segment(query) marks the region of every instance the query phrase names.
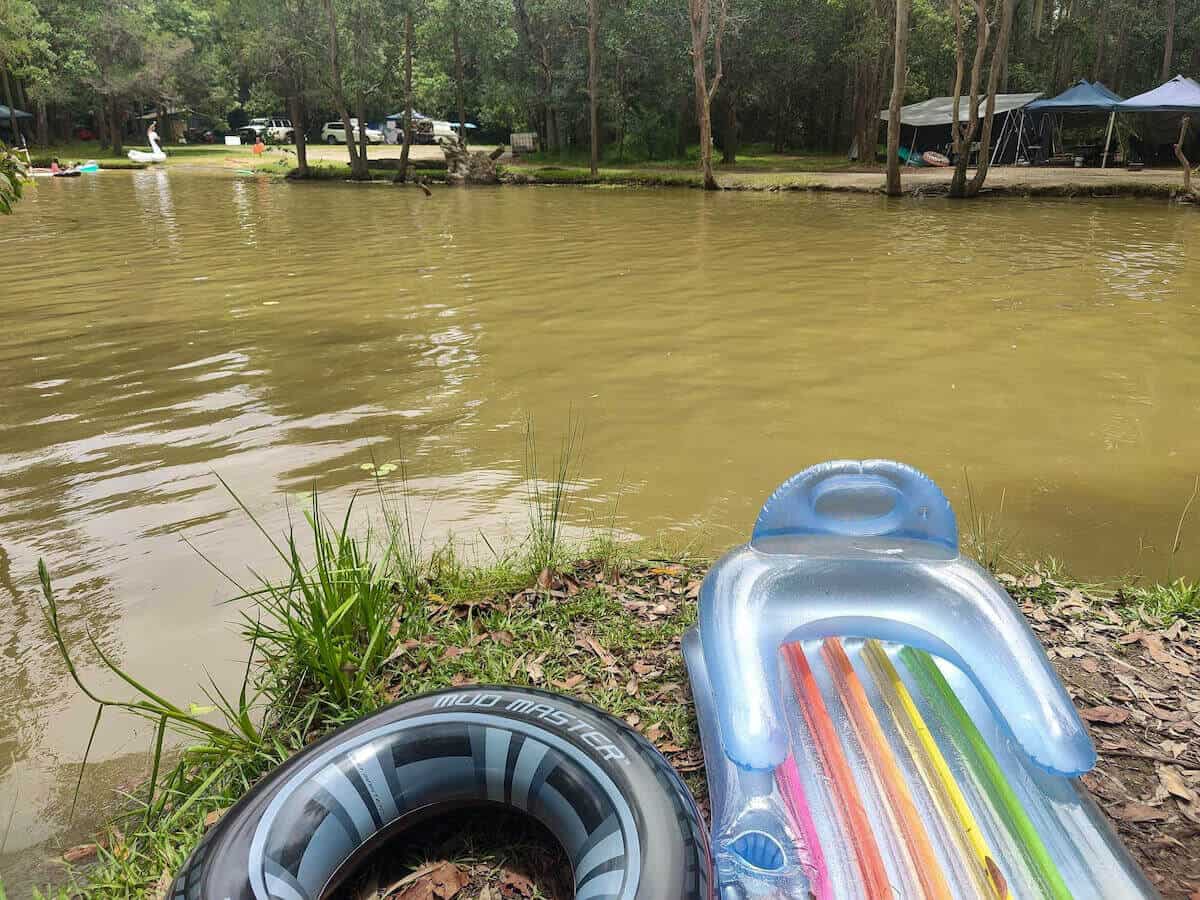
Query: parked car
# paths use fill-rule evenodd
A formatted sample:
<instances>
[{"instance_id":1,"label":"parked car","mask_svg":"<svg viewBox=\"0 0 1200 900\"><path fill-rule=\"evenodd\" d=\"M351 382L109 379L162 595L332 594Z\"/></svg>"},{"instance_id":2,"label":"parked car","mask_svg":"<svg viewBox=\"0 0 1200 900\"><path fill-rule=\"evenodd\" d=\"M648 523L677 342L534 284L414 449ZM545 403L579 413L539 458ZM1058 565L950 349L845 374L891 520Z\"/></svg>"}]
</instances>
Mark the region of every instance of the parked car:
<instances>
[{"instance_id":1,"label":"parked car","mask_svg":"<svg viewBox=\"0 0 1200 900\"><path fill-rule=\"evenodd\" d=\"M341 120L326 122L321 131L321 140L327 144L346 144L346 136L344 124ZM366 134L369 144L379 144L384 142L384 134L377 129L366 127ZM357 139L358 132L358 119L351 119L351 126Z\"/></svg>"},{"instance_id":2,"label":"parked car","mask_svg":"<svg viewBox=\"0 0 1200 900\"><path fill-rule=\"evenodd\" d=\"M238 133L244 142L253 143L257 137L261 137L265 143L294 143L294 130L290 119L279 117L261 117L251 119L249 123L241 128Z\"/></svg>"}]
</instances>

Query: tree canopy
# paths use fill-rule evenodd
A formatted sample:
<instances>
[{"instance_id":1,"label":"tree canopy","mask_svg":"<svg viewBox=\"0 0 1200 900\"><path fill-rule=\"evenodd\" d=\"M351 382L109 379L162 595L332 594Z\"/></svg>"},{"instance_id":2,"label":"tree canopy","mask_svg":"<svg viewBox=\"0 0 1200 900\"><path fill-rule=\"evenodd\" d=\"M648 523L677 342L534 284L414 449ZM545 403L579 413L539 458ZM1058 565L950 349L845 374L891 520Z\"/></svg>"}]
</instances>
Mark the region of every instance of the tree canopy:
<instances>
[{"instance_id":1,"label":"tree canopy","mask_svg":"<svg viewBox=\"0 0 1200 900\"><path fill-rule=\"evenodd\" d=\"M694 41L690 7L712 3L709 28L718 27L715 0L70 0L0 0L0 63L7 103L36 112L29 137L46 142L83 123L117 143L134 116L157 110L185 110L229 128L254 115L290 115L307 109L309 127L327 117L378 120L404 107L404 17L414 18L413 99L417 111L457 121L460 83L465 117L498 139L513 131L536 130L545 148L586 154L590 139L589 10L593 11L598 129L605 158L681 157L695 143L699 125L692 48L705 48L707 72L715 72L714 40ZM891 89L897 0L729 0L722 47L722 79L710 102L714 142L730 158L742 143L841 152L856 143L874 144L877 114ZM1138 92L1159 83L1164 72L1200 73L1200 0L1016 0L1006 54L985 57L983 85L995 82L1000 90L1058 92L1080 76L1100 80L1122 94ZM952 92L956 67L955 16L960 14L967 63L973 58L980 12L998 24L1004 0L910 0L905 103Z\"/></svg>"}]
</instances>

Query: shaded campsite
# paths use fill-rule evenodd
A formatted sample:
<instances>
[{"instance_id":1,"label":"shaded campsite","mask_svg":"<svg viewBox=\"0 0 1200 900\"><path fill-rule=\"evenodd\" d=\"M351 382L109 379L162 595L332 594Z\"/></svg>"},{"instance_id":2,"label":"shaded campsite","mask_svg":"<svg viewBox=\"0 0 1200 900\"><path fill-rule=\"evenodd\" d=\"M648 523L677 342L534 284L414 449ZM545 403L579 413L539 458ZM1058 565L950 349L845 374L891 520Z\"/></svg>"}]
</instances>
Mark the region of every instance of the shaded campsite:
<instances>
[{"instance_id":1,"label":"shaded campsite","mask_svg":"<svg viewBox=\"0 0 1200 900\"><path fill-rule=\"evenodd\" d=\"M960 144L955 141L956 123L969 123L971 116L970 98L936 97L900 109L900 156L909 168L950 166L963 153L969 154L969 165L1014 166L1020 168L1125 168L1136 173L1149 166L1183 167L1183 189L1190 193L1190 161L1200 156L1200 136L1191 126L1191 117L1200 115L1200 83L1178 74L1161 85L1126 100L1099 81L1079 80L1060 94L1046 99L1039 93L996 94L993 101L996 138L990 147L978 140ZM1007 184L1059 182L1062 176L999 179ZM981 103L976 110L981 120L988 112ZM883 110L878 118L888 122L890 112Z\"/></svg>"}]
</instances>

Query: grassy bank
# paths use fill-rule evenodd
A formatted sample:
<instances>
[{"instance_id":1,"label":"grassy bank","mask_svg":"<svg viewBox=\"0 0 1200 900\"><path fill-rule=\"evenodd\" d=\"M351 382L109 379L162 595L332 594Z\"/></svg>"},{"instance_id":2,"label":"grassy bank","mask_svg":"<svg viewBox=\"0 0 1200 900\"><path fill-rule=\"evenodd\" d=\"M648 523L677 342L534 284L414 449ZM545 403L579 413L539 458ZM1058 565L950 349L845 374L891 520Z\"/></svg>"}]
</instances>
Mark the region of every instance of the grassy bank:
<instances>
[{"instance_id":1,"label":"grassy bank","mask_svg":"<svg viewBox=\"0 0 1200 900\"><path fill-rule=\"evenodd\" d=\"M471 683L528 684L568 692L618 715L653 741L684 776L703 807L706 803L703 762L678 639L696 618L696 598L709 561L598 539L580 546L565 546L561 533L569 472L561 461L550 486L530 478L531 537L515 551L497 555L488 565L466 565L450 546L421 558L405 503L385 503L385 522L375 534L351 534L348 513L330 522L314 500L300 532L275 542L284 579L247 585L237 597L251 660L240 692L225 697L210 687L190 703L163 698L122 672L130 698L95 696L100 728L112 712L137 715L155 726L154 765L137 799L96 843L65 851L76 863L60 896L80 891L93 898L157 896L202 835L239 796L280 762L328 731L412 693ZM1186 581L1155 587L1100 588L1073 583L1053 567L1031 566L1001 577L1026 614L1092 727L1102 761L1085 780L1164 895L1181 897L1200 887L1200 782L1200 638L1200 588ZM550 896L566 896L540 836L509 823L482 834L454 823L430 828L401 862L415 868L441 861L462 873L464 897L480 896L511 877L527 878ZM72 611L56 601L48 573L42 572L48 622L67 660ZM963 541L986 560L995 557L995 543L968 521ZM168 733L183 735L186 748L173 755L161 751ZM82 690L91 691L84 677L70 668ZM375 473L385 480L395 467L381 466ZM92 646L115 672L121 669Z\"/></svg>"}]
</instances>

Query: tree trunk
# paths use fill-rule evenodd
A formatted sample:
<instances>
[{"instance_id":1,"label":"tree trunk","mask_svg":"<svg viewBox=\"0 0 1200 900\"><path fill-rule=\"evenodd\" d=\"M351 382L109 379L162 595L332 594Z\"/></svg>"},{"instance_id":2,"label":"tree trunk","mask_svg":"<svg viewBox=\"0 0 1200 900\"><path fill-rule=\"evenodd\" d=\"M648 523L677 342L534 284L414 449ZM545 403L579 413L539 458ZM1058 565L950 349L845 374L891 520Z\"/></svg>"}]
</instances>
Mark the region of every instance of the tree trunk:
<instances>
[{"instance_id":1,"label":"tree trunk","mask_svg":"<svg viewBox=\"0 0 1200 900\"><path fill-rule=\"evenodd\" d=\"M1172 77L1171 71L1174 46L1174 38L1176 22L1176 0L1166 0L1166 31L1161 76L1161 80L1165 82Z\"/></svg>"},{"instance_id":2,"label":"tree trunk","mask_svg":"<svg viewBox=\"0 0 1200 900\"><path fill-rule=\"evenodd\" d=\"M1183 168L1183 189L1186 194L1192 194L1191 177L1192 173L1190 163L1183 150L1191 118L1187 115L1183 115L1181 122L1181 127L1178 141L1174 146L1174 153Z\"/></svg>"},{"instance_id":3,"label":"tree trunk","mask_svg":"<svg viewBox=\"0 0 1200 900\"><path fill-rule=\"evenodd\" d=\"M406 181L408 173L408 164L412 139L413 98L412 83L412 53L414 36L413 25L413 18L411 8L407 8L405 15L404 84L405 104L403 142L399 172L396 178L402 183ZM459 130L466 132L464 128Z\"/></svg>"},{"instance_id":4,"label":"tree trunk","mask_svg":"<svg viewBox=\"0 0 1200 900\"><path fill-rule=\"evenodd\" d=\"M452 42L454 59L458 117L459 123L459 140L463 147L467 146L467 133L465 111L464 67L460 36L461 19L461 7L458 0L452 0L451 13L453 21L452 28ZM408 52L406 40L406 54ZM408 83L412 82L409 76Z\"/></svg>"},{"instance_id":5,"label":"tree trunk","mask_svg":"<svg viewBox=\"0 0 1200 900\"><path fill-rule=\"evenodd\" d=\"M93 119L95 124L100 147L102 149L108 149L111 145L111 134L108 123L107 102L107 98L101 98L99 108L93 112Z\"/></svg>"},{"instance_id":6,"label":"tree trunk","mask_svg":"<svg viewBox=\"0 0 1200 900\"><path fill-rule=\"evenodd\" d=\"M369 166L366 112L366 104L364 95L360 92L356 98L356 115L358 127L359 158L361 170L361 176L364 180L369 178Z\"/></svg>"},{"instance_id":7,"label":"tree trunk","mask_svg":"<svg viewBox=\"0 0 1200 900\"><path fill-rule=\"evenodd\" d=\"M339 40L336 15L332 0L322 0L322 6L325 12L329 37L328 54L334 102L343 124L352 177L365 179L367 175L364 159L360 161L358 153L345 97L340 60Z\"/></svg>"},{"instance_id":8,"label":"tree trunk","mask_svg":"<svg viewBox=\"0 0 1200 900\"><path fill-rule=\"evenodd\" d=\"M561 149L559 141L559 134L555 107L547 101L546 112L547 150L556 155L560 153Z\"/></svg>"},{"instance_id":9,"label":"tree trunk","mask_svg":"<svg viewBox=\"0 0 1200 900\"><path fill-rule=\"evenodd\" d=\"M598 173L599 151L599 117L598 113L599 95L599 53L598 46L599 24L599 0L588 0L588 79L590 146L590 173L594 178Z\"/></svg>"},{"instance_id":10,"label":"tree trunk","mask_svg":"<svg viewBox=\"0 0 1200 900\"><path fill-rule=\"evenodd\" d=\"M727 89L725 93L725 101L723 108L725 119L722 131L722 162L727 165L735 165L739 144L737 109L735 94Z\"/></svg>"},{"instance_id":11,"label":"tree trunk","mask_svg":"<svg viewBox=\"0 0 1200 900\"><path fill-rule=\"evenodd\" d=\"M906 84L907 62L908 23L910 0L896 0L896 22L893 82L889 108L888 145L887 156L887 192L889 196L899 196L902 192L899 153L900 140L901 114Z\"/></svg>"},{"instance_id":12,"label":"tree trunk","mask_svg":"<svg viewBox=\"0 0 1200 900\"><path fill-rule=\"evenodd\" d=\"M15 143L19 143L20 132L18 126L18 121L11 86L9 75L7 69L2 69L0 72L2 79L5 99L5 103L8 107L10 116L9 123L12 137Z\"/></svg>"},{"instance_id":13,"label":"tree trunk","mask_svg":"<svg viewBox=\"0 0 1200 900\"><path fill-rule=\"evenodd\" d=\"M710 85L707 80L706 57L710 18L710 0L689 0L689 7L692 44L693 77L696 97L696 110L699 127L701 168L704 190L720 190L712 169L711 103L723 75L722 44L728 9L728 0L719 0L718 21L713 41L714 75Z\"/></svg>"},{"instance_id":14,"label":"tree trunk","mask_svg":"<svg viewBox=\"0 0 1200 900\"><path fill-rule=\"evenodd\" d=\"M1102 81L1107 33L1106 23L1108 2L1101 2L1099 8L1096 25L1096 45L1092 75L1092 81Z\"/></svg>"},{"instance_id":15,"label":"tree trunk","mask_svg":"<svg viewBox=\"0 0 1200 900\"><path fill-rule=\"evenodd\" d=\"M293 137L296 150L297 162L296 177L305 178L309 177L309 171L307 159L307 145L304 103L302 98L298 92L289 97L289 111L293 129Z\"/></svg>"},{"instance_id":16,"label":"tree trunk","mask_svg":"<svg viewBox=\"0 0 1200 900\"><path fill-rule=\"evenodd\" d=\"M991 140L993 126L995 103L999 85L999 72L1003 61L1007 55L1017 0L1002 0L1000 31L992 55L990 68L987 101L980 146L980 156L975 174L968 186L966 196L975 197L982 188L990 166Z\"/></svg>"},{"instance_id":17,"label":"tree trunk","mask_svg":"<svg viewBox=\"0 0 1200 900\"><path fill-rule=\"evenodd\" d=\"M49 124L46 104L44 100L38 99L36 102L36 129L35 140L38 145L44 147L49 145Z\"/></svg>"},{"instance_id":18,"label":"tree trunk","mask_svg":"<svg viewBox=\"0 0 1200 900\"><path fill-rule=\"evenodd\" d=\"M110 130L112 154L118 157L124 155L123 140L124 114L119 100L114 98L109 100L110 112Z\"/></svg>"},{"instance_id":19,"label":"tree trunk","mask_svg":"<svg viewBox=\"0 0 1200 900\"><path fill-rule=\"evenodd\" d=\"M969 95L968 121L965 128L959 123L955 172L951 182L950 197L966 197L968 188L966 174L969 167L971 148L979 122L979 89L984 59L990 38L990 25L987 18L986 0L973 0L977 15L976 36L976 46L972 64ZM956 95L954 102L954 118L958 120L960 98ZM959 53L963 55L961 28L957 35Z\"/></svg>"}]
</instances>

